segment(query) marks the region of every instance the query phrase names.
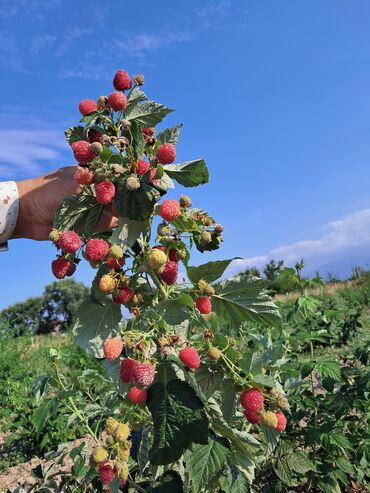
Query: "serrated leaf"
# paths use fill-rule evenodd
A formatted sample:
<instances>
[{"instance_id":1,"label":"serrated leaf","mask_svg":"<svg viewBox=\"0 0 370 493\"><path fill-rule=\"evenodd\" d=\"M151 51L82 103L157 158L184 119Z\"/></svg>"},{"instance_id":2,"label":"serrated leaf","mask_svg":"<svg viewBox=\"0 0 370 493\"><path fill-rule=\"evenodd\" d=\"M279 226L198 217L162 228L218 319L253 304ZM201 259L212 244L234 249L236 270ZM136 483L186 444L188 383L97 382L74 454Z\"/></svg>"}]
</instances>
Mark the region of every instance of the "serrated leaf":
<instances>
[{"instance_id":1,"label":"serrated leaf","mask_svg":"<svg viewBox=\"0 0 370 493\"><path fill-rule=\"evenodd\" d=\"M130 92L127 97L127 105L126 110L135 103L136 103L147 100L147 97L144 92L137 87L134 87Z\"/></svg>"},{"instance_id":2,"label":"serrated leaf","mask_svg":"<svg viewBox=\"0 0 370 493\"><path fill-rule=\"evenodd\" d=\"M307 453L303 451L298 451L288 455L287 460L290 469L300 474L305 474L309 471L314 471L316 466L311 462Z\"/></svg>"},{"instance_id":3,"label":"serrated leaf","mask_svg":"<svg viewBox=\"0 0 370 493\"><path fill-rule=\"evenodd\" d=\"M180 476L176 471L171 470L166 472L160 477L150 486L146 489L146 493L183 493L183 484L182 480Z\"/></svg>"},{"instance_id":4,"label":"serrated leaf","mask_svg":"<svg viewBox=\"0 0 370 493\"><path fill-rule=\"evenodd\" d=\"M146 101L141 104L131 105L125 109L125 119L130 121L135 120L139 126L144 127L153 127L160 123L166 115L174 111L174 110L167 108L163 105L152 101Z\"/></svg>"},{"instance_id":5,"label":"serrated leaf","mask_svg":"<svg viewBox=\"0 0 370 493\"><path fill-rule=\"evenodd\" d=\"M85 187L83 192L78 195L67 196L64 200L62 204L58 209L55 215L54 224L54 228L63 231L74 229L84 223L90 211L96 204L96 200L90 187Z\"/></svg>"},{"instance_id":6,"label":"serrated leaf","mask_svg":"<svg viewBox=\"0 0 370 493\"><path fill-rule=\"evenodd\" d=\"M210 370L208 366L202 363L195 373L195 377L196 381L204 395L205 399L208 400L214 393L219 387L222 380L222 376L220 374Z\"/></svg>"},{"instance_id":7,"label":"serrated leaf","mask_svg":"<svg viewBox=\"0 0 370 493\"><path fill-rule=\"evenodd\" d=\"M140 235L145 232L148 226L148 222L146 221L139 222L134 220L130 220L124 217L119 217L118 227L114 231L111 237L112 244L117 244L123 248L128 248L132 246L137 240Z\"/></svg>"},{"instance_id":8,"label":"serrated leaf","mask_svg":"<svg viewBox=\"0 0 370 493\"><path fill-rule=\"evenodd\" d=\"M294 484L294 479L292 475L287 462L279 459L274 462L273 467L276 474L282 482L286 484L289 486L293 486Z\"/></svg>"},{"instance_id":9,"label":"serrated leaf","mask_svg":"<svg viewBox=\"0 0 370 493\"><path fill-rule=\"evenodd\" d=\"M240 472L238 468L233 465L231 465L227 470L225 474L219 478L219 482L223 492L228 493L246 493L250 491L249 487L249 483L245 476Z\"/></svg>"},{"instance_id":10,"label":"serrated leaf","mask_svg":"<svg viewBox=\"0 0 370 493\"><path fill-rule=\"evenodd\" d=\"M67 141L71 146L75 141L85 140L85 130L83 126L74 126L65 130L65 136Z\"/></svg>"},{"instance_id":11,"label":"serrated leaf","mask_svg":"<svg viewBox=\"0 0 370 493\"><path fill-rule=\"evenodd\" d=\"M168 128L162 131L156 136L156 140L161 144L169 143L175 145L177 144L179 138L181 127L182 129L183 124L180 124L176 126L171 128Z\"/></svg>"},{"instance_id":12,"label":"serrated leaf","mask_svg":"<svg viewBox=\"0 0 370 493\"><path fill-rule=\"evenodd\" d=\"M119 186L116 195L115 204L120 215L121 216L133 221L142 222L146 221L151 215L153 211L155 203L160 199L160 193L152 186L146 183L141 182L141 187L134 191L127 191L125 184Z\"/></svg>"},{"instance_id":13,"label":"serrated leaf","mask_svg":"<svg viewBox=\"0 0 370 493\"><path fill-rule=\"evenodd\" d=\"M164 168L166 173L172 178L185 187L193 187L207 183L208 183L209 179L209 175L207 167L204 159L199 159L187 162L179 164L175 164L167 165Z\"/></svg>"},{"instance_id":14,"label":"serrated leaf","mask_svg":"<svg viewBox=\"0 0 370 493\"><path fill-rule=\"evenodd\" d=\"M267 442L267 446L268 452L269 454L273 452L279 441L280 437L280 433L262 424L261 425L262 430Z\"/></svg>"},{"instance_id":15,"label":"serrated leaf","mask_svg":"<svg viewBox=\"0 0 370 493\"><path fill-rule=\"evenodd\" d=\"M95 231L97 225L102 215L104 208L105 207L101 204L96 204L89 210L87 214L85 219L83 231L86 236L91 236Z\"/></svg>"},{"instance_id":16,"label":"serrated leaf","mask_svg":"<svg viewBox=\"0 0 370 493\"><path fill-rule=\"evenodd\" d=\"M230 378L227 378L223 380L221 387L221 408L223 416L226 422L230 423L233 416L234 416L235 412L236 393L234 380Z\"/></svg>"},{"instance_id":17,"label":"serrated leaf","mask_svg":"<svg viewBox=\"0 0 370 493\"><path fill-rule=\"evenodd\" d=\"M263 365L261 353L250 351L246 351L243 355L239 362L239 366L246 374L250 373L255 374L261 374Z\"/></svg>"},{"instance_id":18,"label":"serrated leaf","mask_svg":"<svg viewBox=\"0 0 370 493\"><path fill-rule=\"evenodd\" d=\"M187 275L190 281L195 285L199 280L203 279L210 283L220 278L223 274L229 265L234 259L227 259L229 260L218 261L214 261L203 264L199 266L189 266L187 269Z\"/></svg>"},{"instance_id":19,"label":"serrated leaf","mask_svg":"<svg viewBox=\"0 0 370 493\"><path fill-rule=\"evenodd\" d=\"M341 381L341 372L340 367L337 362L329 360L324 360L316 363L315 368L316 371L322 376L331 378L337 381Z\"/></svg>"},{"instance_id":20,"label":"serrated leaf","mask_svg":"<svg viewBox=\"0 0 370 493\"><path fill-rule=\"evenodd\" d=\"M247 432L242 432L230 427L226 423L219 420L213 420L212 425L213 430L218 434L222 435L230 441L235 451L239 453L243 456L252 457L261 450L262 447L259 441Z\"/></svg>"}]
</instances>

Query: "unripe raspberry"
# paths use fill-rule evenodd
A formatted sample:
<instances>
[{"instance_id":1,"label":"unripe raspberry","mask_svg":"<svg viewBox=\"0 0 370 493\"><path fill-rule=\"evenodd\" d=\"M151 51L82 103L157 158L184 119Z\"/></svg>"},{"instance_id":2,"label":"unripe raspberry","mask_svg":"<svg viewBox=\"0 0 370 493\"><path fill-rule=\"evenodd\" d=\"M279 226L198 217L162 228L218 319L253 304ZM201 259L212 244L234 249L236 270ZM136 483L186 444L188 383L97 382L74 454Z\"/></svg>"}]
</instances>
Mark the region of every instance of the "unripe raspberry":
<instances>
[{"instance_id":1,"label":"unripe raspberry","mask_svg":"<svg viewBox=\"0 0 370 493\"><path fill-rule=\"evenodd\" d=\"M160 223L157 228L157 235L160 236L166 236L171 234L171 228L168 224L163 222L164 223Z\"/></svg>"},{"instance_id":2,"label":"unripe raspberry","mask_svg":"<svg viewBox=\"0 0 370 493\"><path fill-rule=\"evenodd\" d=\"M181 195L180 198L180 206L184 208L187 208L192 206L192 202L189 196L185 195Z\"/></svg>"},{"instance_id":3,"label":"unripe raspberry","mask_svg":"<svg viewBox=\"0 0 370 493\"><path fill-rule=\"evenodd\" d=\"M120 286L117 291L115 295L112 296L114 302L118 304L127 304L131 299L133 295L133 290L130 288L122 286Z\"/></svg>"},{"instance_id":4,"label":"unripe raspberry","mask_svg":"<svg viewBox=\"0 0 370 493\"><path fill-rule=\"evenodd\" d=\"M131 175L127 178L126 183L126 189L129 191L134 191L140 188L140 181L136 175Z\"/></svg>"},{"instance_id":5,"label":"unripe raspberry","mask_svg":"<svg viewBox=\"0 0 370 493\"><path fill-rule=\"evenodd\" d=\"M255 388L251 388L243 391L240 397L240 403L242 407L251 412L255 413L261 410L263 406L264 402L264 398L263 394L259 389Z\"/></svg>"},{"instance_id":6,"label":"unripe raspberry","mask_svg":"<svg viewBox=\"0 0 370 493\"><path fill-rule=\"evenodd\" d=\"M280 409L287 410L289 409L289 404L286 398L283 394L279 393L277 397L277 404Z\"/></svg>"},{"instance_id":7,"label":"unripe raspberry","mask_svg":"<svg viewBox=\"0 0 370 493\"><path fill-rule=\"evenodd\" d=\"M175 200L171 199L167 199L165 200L164 200L160 207L160 212L159 210L160 215L164 220L168 221L172 221L177 219L181 214L181 210L179 202Z\"/></svg>"},{"instance_id":8,"label":"unripe raspberry","mask_svg":"<svg viewBox=\"0 0 370 493\"><path fill-rule=\"evenodd\" d=\"M119 447L117 452L118 458L120 461L125 462L127 461L130 455L130 448L128 447ZM134 427L133 428L134 430Z\"/></svg>"},{"instance_id":9,"label":"unripe raspberry","mask_svg":"<svg viewBox=\"0 0 370 493\"><path fill-rule=\"evenodd\" d=\"M124 91L130 89L132 86L132 82L129 75L125 70L122 69L117 71L115 75L113 80L113 84L114 88L118 91Z\"/></svg>"},{"instance_id":10,"label":"unripe raspberry","mask_svg":"<svg viewBox=\"0 0 370 493\"><path fill-rule=\"evenodd\" d=\"M78 234L73 231L68 231L61 233L61 234L58 241L58 245L63 252L68 253L73 253L77 251L81 246L81 240Z\"/></svg>"},{"instance_id":11,"label":"unripe raspberry","mask_svg":"<svg viewBox=\"0 0 370 493\"><path fill-rule=\"evenodd\" d=\"M246 409L244 412L244 414L246 418L249 422L253 424L257 424L261 421L261 417L256 413L252 411L250 411Z\"/></svg>"},{"instance_id":12,"label":"unripe raspberry","mask_svg":"<svg viewBox=\"0 0 370 493\"><path fill-rule=\"evenodd\" d=\"M224 230L224 226L223 226L220 224L216 224L214 228L214 231L217 233L222 233Z\"/></svg>"},{"instance_id":13,"label":"unripe raspberry","mask_svg":"<svg viewBox=\"0 0 370 493\"><path fill-rule=\"evenodd\" d=\"M116 259L118 259L122 258L124 253L122 247L116 244L115 244L111 246L108 253L110 257L112 257Z\"/></svg>"},{"instance_id":14,"label":"unripe raspberry","mask_svg":"<svg viewBox=\"0 0 370 493\"><path fill-rule=\"evenodd\" d=\"M96 184L95 188L96 198L98 202L102 204L106 204L111 203L116 194L115 187L113 183L107 180Z\"/></svg>"},{"instance_id":15,"label":"unripe raspberry","mask_svg":"<svg viewBox=\"0 0 370 493\"><path fill-rule=\"evenodd\" d=\"M134 386L133 385L128 392L127 396L132 403L137 404L143 404L146 402L147 398L147 391L144 389L140 389Z\"/></svg>"},{"instance_id":16,"label":"unripe raspberry","mask_svg":"<svg viewBox=\"0 0 370 493\"><path fill-rule=\"evenodd\" d=\"M200 237L202 242L207 244L211 242L212 240L212 234L205 230L201 232Z\"/></svg>"},{"instance_id":17,"label":"unripe raspberry","mask_svg":"<svg viewBox=\"0 0 370 493\"><path fill-rule=\"evenodd\" d=\"M134 76L133 75L133 79L136 85L138 86L142 86L144 83L145 79L143 74L139 74Z\"/></svg>"},{"instance_id":18,"label":"unripe raspberry","mask_svg":"<svg viewBox=\"0 0 370 493\"><path fill-rule=\"evenodd\" d=\"M284 414L279 410L275 413L277 420L277 424L275 428L276 431L281 432L285 431L287 422L287 420Z\"/></svg>"},{"instance_id":19,"label":"unripe raspberry","mask_svg":"<svg viewBox=\"0 0 370 493\"><path fill-rule=\"evenodd\" d=\"M168 261L160 270L160 277L163 282L168 285L172 285L176 283L178 275L178 263L173 261Z\"/></svg>"},{"instance_id":20,"label":"unripe raspberry","mask_svg":"<svg viewBox=\"0 0 370 493\"><path fill-rule=\"evenodd\" d=\"M121 361L120 368L120 377L123 383L131 383L132 381L132 374L135 367L139 364L138 361L130 358L126 358Z\"/></svg>"},{"instance_id":21,"label":"unripe raspberry","mask_svg":"<svg viewBox=\"0 0 370 493\"><path fill-rule=\"evenodd\" d=\"M98 107L96 102L94 100L90 99L84 99L86 100L82 100L79 104L79 109L80 113L84 116L89 114L95 111L97 111Z\"/></svg>"},{"instance_id":22,"label":"unripe raspberry","mask_svg":"<svg viewBox=\"0 0 370 493\"><path fill-rule=\"evenodd\" d=\"M102 292L107 293L112 293L114 290L116 286L116 282L114 278L109 274L105 274L100 278L99 283L99 288Z\"/></svg>"},{"instance_id":23,"label":"unripe raspberry","mask_svg":"<svg viewBox=\"0 0 370 493\"><path fill-rule=\"evenodd\" d=\"M108 99L106 96L100 96L97 101L97 107L99 110L103 110L107 108L108 104L107 105Z\"/></svg>"},{"instance_id":24,"label":"unripe raspberry","mask_svg":"<svg viewBox=\"0 0 370 493\"><path fill-rule=\"evenodd\" d=\"M105 427L105 431L110 435L113 435L115 431L115 430L120 423L115 419L111 417L109 417L106 421Z\"/></svg>"},{"instance_id":25,"label":"unripe raspberry","mask_svg":"<svg viewBox=\"0 0 370 493\"><path fill-rule=\"evenodd\" d=\"M205 295L209 296L213 296L215 292L215 290L208 282L203 279L202 278L199 282L198 280L198 287Z\"/></svg>"},{"instance_id":26,"label":"unripe raspberry","mask_svg":"<svg viewBox=\"0 0 370 493\"><path fill-rule=\"evenodd\" d=\"M107 450L102 446L99 445L95 447L92 457L94 462L97 464L98 464L107 460L109 455Z\"/></svg>"},{"instance_id":27,"label":"unripe raspberry","mask_svg":"<svg viewBox=\"0 0 370 493\"><path fill-rule=\"evenodd\" d=\"M90 144L88 142L81 140L82 141L77 141L71 144L71 146L74 156L76 160L77 161L82 164L86 164L92 161L96 157L94 153L92 152L90 148Z\"/></svg>"},{"instance_id":28,"label":"unripe raspberry","mask_svg":"<svg viewBox=\"0 0 370 493\"><path fill-rule=\"evenodd\" d=\"M114 438L119 442L126 442L130 434L130 429L127 423L119 423L114 432Z\"/></svg>"},{"instance_id":29,"label":"unripe raspberry","mask_svg":"<svg viewBox=\"0 0 370 493\"><path fill-rule=\"evenodd\" d=\"M98 142L103 145L104 141L104 134L100 131L94 128L92 128L88 130L88 141L91 143Z\"/></svg>"},{"instance_id":30,"label":"unripe raspberry","mask_svg":"<svg viewBox=\"0 0 370 493\"><path fill-rule=\"evenodd\" d=\"M107 242L102 239L92 239L87 242L85 251L87 259L91 261L96 262L103 260L107 254L109 250L109 246Z\"/></svg>"},{"instance_id":31,"label":"unripe raspberry","mask_svg":"<svg viewBox=\"0 0 370 493\"><path fill-rule=\"evenodd\" d=\"M214 361L218 361L219 360L221 356L221 352L218 348L214 347L210 347L212 348L209 348L207 354L208 358L209 358Z\"/></svg>"},{"instance_id":32,"label":"unripe raspberry","mask_svg":"<svg viewBox=\"0 0 370 493\"><path fill-rule=\"evenodd\" d=\"M157 270L161 268L167 261L167 254L163 251L162 251L158 248L153 248L149 253L147 259L148 266L152 269Z\"/></svg>"},{"instance_id":33,"label":"unripe raspberry","mask_svg":"<svg viewBox=\"0 0 370 493\"><path fill-rule=\"evenodd\" d=\"M149 170L150 166L150 165L147 161L143 160L139 160L137 164L137 173L139 176L143 175Z\"/></svg>"},{"instance_id":34,"label":"unripe raspberry","mask_svg":"<svg viewBox=\"0 0 370 493\"><path fill-rule=\"evenodd\" d=\"M278 418L274 412L270 411L265 411L267 412L262 413L261 418L262 423L264 424L268 427L274 429L278 426Z\"/></svg>"},{"instance_id":35,"label":"unripe raspberry","mask_svg":"<svg viewBox=\"0 0 370 493\"><path fill-rule=\"evenodd\" d=\"M89 185L93 183L94 178L93 173L90 172L88 168L78 167L74 175L74 179L78 184L83 185Z\"/></svg>"},{"instance_id":36,"label":"unripe raspberry","mask_svg":"<svg viewBox=\"0 0 370 493\"><path fill-rule=\"evenodd\" d=\"M155 133L155 128L153 127L147 127L142 130L143 134L148 137L152 137Z\"/></svg>"},{"instance_id":37,"label":"unripe raspberry","mask_svg":"<svg viewBox=\"0 0 370 493\"><path fill-rule=\"evenodd\" d=\"M108 485L113 479L117 474L117 472L116 468L107 461L103 462L101 462L98 467L99 469L99 478L103 485Z\"/></svg>"},{"instance_id":38,"label":"unripe raspberry","mask_svg":"<svg viewBox=\"0 0 370 493\"><path fill-rule=\"evenodd\" d=\"M71 261L65 258L60 257L52 261L52 271L54 275L57 279L64 279L65 276L67 276L72 265Z\"/></svg>"},{"instance_id":39,"label":"unripe raspberry","mask_svg":"<svg viewBox=\"0 0 370 493\"><path fill-rule=\"evenodd\" d=\"M125 257L119 258L121 259L117 259L110 257L109 256L106 260L107 265L112 269L117 270L121 268L125 263Z\"/></svg>"},{"instance_id":40,"label":"unripe raspberry","mask_svg":"<svg viewBox=\"0 0 370 493\"><path fill-rule=\"evenodd\" d=\"M209 314L212 310L212 305L211 301L209 297L198 297L196 301L196 306L198 310L199 310L201 314Z\"/></svg>"},{"instance_id":41,"label":"unripe raspberry","mask_svg":"<svg viewBox=\"0 0 370 493\"><path fill-rule=\"evenodd\" d=\"M110 108L114 111L118 111L123 110L125 109L127 105L127 101L126 97L123 93L119 92L114 92L108 96L108 104Z\"/></svg>"},{"instance_id":42,"label":"unripe raspberry","mask_svg":"<svg viewBox=\"0 0 370 493\"><path fill-rule=\"evenodd\" d=\"M109 338L104 341L103 346L103 350L105 358L109 361L112 361L120 356L121 353L123 348L123 343L120 337L116 337L114 338Z\"/></svg>"},{"instance_id":43,"label":"unripe raspberry","mask_svg":"<svg viewBox=\"0 0 370 493\"><path fill-rule=\"evenodd\" d=\"M143 300L143 294L141 293L137 293L133 295L132 300L132 304L135 305L139 305Z\"/></svg>"},{"instance_id":44,"label":"unripe raspberry","mask_svg":"<svg viewBox=\"0 0 370 493\"><path fill-rule=\"evenodd\" d=\"M90 149L95 155L99 156L103 151L103 146L99 142L95 142L90 144Z\"/></svg>"},{"instance_id":45,"label":"unripe raspberry","mask_svg":"<svg viewBox=\"0 0 370 493\"><path fill-rule=\"evenodd\" d=\"M127 480L129 473L128 465L126 463L120 462L121 463L117 463L116 465L118 476L120 479L120 480L125 482Z\"/></svg>"},{"instance_id":46,"label":"unripe raspberry","mask_svg":"<svg viewBox=\"0 0 370 493\"><path fill-rule=\"evenodd\" d=\"M203 223L206 227L210 227L213 223L213 221L211 217L207 216L206 215L203 219Z\"/></svg>"},{"instance_id":47,"label":"unripe raspberry","mask_svg":"<svg viewBox=\"0 0 370 493\"><path fill-rule=\"evenodd\" d=\"M155 369L153 365L144 363L138 363L134 368L132 372L132 380L134 384L144 388L152 384L154 379Z\"/></svg>"},{"instance_id":48,"label":"unripe raspberry","mask_svg":"<svg viewBox=\"0 0 370 493\"><path fill-rule=\"evenodd\" d=\"M176 150L174 145L172 144L163 144L158 147L158 148L156 152L156 157L160 163L165 164L169 164L174 162L176 158Z\"/></svg>"},{"instance_id":49,"label":"unripe raspberry","mask_svg":"<svg viewBox=\"0 0 370 493\"><path fill-rule=\"evenodd\" d=\"M55 244L57 244L58 241L61 233L56 229L54 227L49 234L49 239Z\"/></svg>"},{"instance_id":50,"label":"unripe raspberry","mask_svg":"<svg viewBox=\"0 0 370 493\"><path fill-rule=\"evenodd\" d=\"M185 365L186 366L191 369L197 369L200 365L200 359L199 355L197 351L194 347L186 347L179 352L179 357L180 359Z\"/></svg>"}]
</instances>

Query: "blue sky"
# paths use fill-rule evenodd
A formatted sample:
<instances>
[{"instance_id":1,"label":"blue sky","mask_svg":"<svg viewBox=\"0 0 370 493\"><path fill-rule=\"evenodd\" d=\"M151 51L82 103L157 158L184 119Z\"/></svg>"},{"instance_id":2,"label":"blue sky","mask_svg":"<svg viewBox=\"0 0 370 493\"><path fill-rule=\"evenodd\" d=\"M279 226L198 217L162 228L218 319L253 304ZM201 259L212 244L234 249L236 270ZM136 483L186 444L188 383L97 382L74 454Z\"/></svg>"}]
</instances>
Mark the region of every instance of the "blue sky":
<instances>
[{"instance_id":1,"label":"blue sky","mask_svg":"<svg viewBox=\"0 0 370 493\"><path fill-rule=\"evenodd\" d=\"M251 264L262 265L271 258L285 258L289 263L304 255L310 273L318 269L345 275L354 263L368 264L370 243L370 38L370 5L369 1L324 0L221 0L199 2L194 0L77 2L54 0L15 0L10 3L0 0L0 179L24 179L74 161L62 131L79 120L78 103L82 98L95 98L112 90L111 79L117 69L124 68L131 73L144 72L146 79L145 89L151 98L177 109L168 119L168 125L183 121L185 125L178 149L178 161L185 161L204 155L210 168L211 183L191 192L194 204L208 209L226 227L223 247L213 254L193 256L195 262L239 256L247 259L235 265L232 272ZM42 292L43 286L53 280L49 267L55 251L49 244L17 239L11 243L9 252L0 256L2 282L0 307ZM77 279L89 282L93 273L85 266L78 268Z\"/></svg>"}]
</instances>

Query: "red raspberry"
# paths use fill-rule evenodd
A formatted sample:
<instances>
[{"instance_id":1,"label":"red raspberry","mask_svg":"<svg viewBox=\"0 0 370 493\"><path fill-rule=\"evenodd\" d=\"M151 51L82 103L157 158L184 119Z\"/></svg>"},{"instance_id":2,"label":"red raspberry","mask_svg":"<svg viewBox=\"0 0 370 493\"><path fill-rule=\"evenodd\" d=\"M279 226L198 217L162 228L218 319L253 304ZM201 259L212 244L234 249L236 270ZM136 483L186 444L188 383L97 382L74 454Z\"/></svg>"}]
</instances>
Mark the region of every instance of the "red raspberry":
<instances>
[{"instance_id":1,"label":"red raspberry","mask_svg":"<svg viewBox=\"0 0 370 493\"><path fill-rule=\"evenodd\" d=\"M162 245L159 245L155 246L152 248L160 250L164 252L168 251L166 250L168 249L164 246Z\"/></svg>"},{"instance_id":2,"label":"red raspberry","mask_svg":"<svg viewBox=\"0 0 370 493\"><path fill-rule=\"evenodd\" d=\"M103 139L103 133L96 129L92 128L88 130L88 139L90 143L93 143L97 142L101 144L105 143L104 142Z\"/></svg>"},{"instance_id":3,"label":"red raspberry","mask_svg":"<svg viewBox=\"0 0 370 493\"><path fill-rule=\"evenodd\" d=\"M107 265L112 269L117 270L121 268L125 263L125 257L123 257L120 259L116 259L112 257L108 257L106 260Z\"/></svg>"},{"instance_id":4,"label":"red raspberry","mask_svg":"<svg viewBox=\"0 0 370 493\"><path fill-rule=\"evenodd\" d=\"M211 299L208 297L198 297L196 301L196 306L198 310L199 310L201 314L209 314L212 310L212 306Z\"/></svg>"},{"instance_id":5,"label":"red raspberry","mask_svg":"<svg viewBox=\"0 0 370 493\"><path fill-rule=\"evenodd\" d=\"M117 474L117 472L116 468L109 463L109 461L105 461L98 464L99 471L99 478L103 485L108 485Z\"/></svg>"},{"instance_id":6,"label":"red raspberry","mask_svg":"<svg viewBox=\"0 0 370 493\"><path fill-rule=\"evenodd\" d=\"M84 99L86 100L82 100L79 104L79 110L83 116L87 115L97 110L98 109L97 104L94 100L90 99Z\"/></svg>"},{"instance_id":7,"label":"red raspberry","mask_svg":"<svg viewBox=\"0 0 370 493\"><path fill-rule=\"evenodd\" d=\"M287 420L284 414L279 410L275 413L278 420L278 423L276 427L275 428L276 431L281 432L285 431L287 422Z\"/></svg>"},{"instance_id":8,"label":"red raspberry","mask_svg":"<svg viewBox=\"0 0 370 493\"><path fill-rule=\"evenodd\" d=\"M143 175L148 171L150 166L148 162L144 160L139 160L137 164L137 174L139 175Z\"/></svg>"},{"instance_id":9,"label":"red raspberry","mask_svg":"<svg viewBox=\"0 0 370 493\"><path fill-rule=\"evenodd\" d=\"M58 241L58 245L61 250L66 253L73 253L77 251L81 246L81 240L78 234L73 231L66 231L60 235Z\"/></svg>"},{"instance_id":10,"label":"red raspberry","mask_svg":"<svg viewBox=\"0 0 370 493\"><path fill-rule=\"evenodd\" d=\"M126 358L121 361L120 368L120 377L123 383L132 383L132 376L134 368L140 363L136 360L130 358Z\"/></svg>"},{"instance_id":11,"label":"red raspberry","mask_svg":"<svg viewBox=\"0 0 370 493\"><path fill-rule=\"evenodd\" d=\"M107 254L109 250L109 246L107 242L102 239L92 239L87 242L86 247L86 256L90 261L97 262L102 260Z\"/></svg>"},{"instance_id":12,"label":"red raspberry","mask_svg":"<svg viewBox=\"0 0 370 493\"><path fill-rule=\"evenodd\" d=\"M245 416L250 423L254 424L258 424L261 420L260 416L258 414L248 410L245 410L244 413Z\"/></svg>"},{"instance_id":13,"label":"red raspberry","mask_svg":"<svg viewBox=\"0 0 370 493\"><path fill-rule=\"evenodd\" d=\"M172 285L176 283L178 275L178 263L173 261L168 261L162 268L160 272L160 276L163 282L168 285Z\"/></svg>"},{"instance_id":14,"label":"red raspberry","mask_svg":"<svg viewBox=\"0 0 370 493\"><path fill-rule=\"evenodd\" d=\"M156 152L156 156L159 162L163 164L169 164L174 162L176 158L176 150L174 145L172 144L163 144L158 147L158 148Z\"/></svg>"},{"instance_id":15,"label":"red raspberry","mask_svg":"<svg viewBox=\"0 0 370 493\"><path fill-rule=\"evenodd\" d=\"M189 368L193 369L197 369L200 365L200 359L199 355L197 351L194 347L186 347L179 352L179 357L182 362Z\"/></svg>"},{"instance_id":16,"label":"red raspberry","mask_svg":"<svg viewBox=\"0 0 370 493\"><path fill-rule=\"evenodd\" d=\"M249 412L256 413L260 411L264 403L264 398L263 394L259 389L255 388L244 390L240 396L240 404L245 410Z\"/></svg>"},{"instance_id":17,"label":"red raspberry","mask_svg":"<svg viewBox=\"0 0 370 493\"><path fill-rule=\"evenodd\" d=\"M89 185L93 183L94 178L92 173L86 168L78 167L74 175L75 182L81 185Z\"/></svg>"},{"instance_id":18,"label":"red raspberry","mask_svg":"<svg viewBox=\"0 0 370 493\"><path fill-rule=\"evenodd\" d=\"M102 204L106 204L111 203L116 193L115 187L113 183L111 181L105 180L106 181L99 182L95 187L95 192L97 201Z\"/></svg>"},{"instance_id":19,"label":"red raspberry","mask_svg":"<svg viewBox=\"0 0 370 493\"><path fill-rule=\"evenodd\" d=\"M155 370L154 366L150 364L140 363L133 368L132 375L132 382L140 387L146 387L152 384L153 380L154 380Z\"/></svg>"},{"instance_id":20,"label":"red raspberry","mask_svg":"<svg viewBox=\"0 0 370 493\"><path fill-rule=\"evenodd\" d=\"M51 267L52 265L52 271L54 275L57 279L61 279L65 278L65 276L69 275L70 270L73 266L72 262L69 260L65 258L58 258L53 261L52 262Z\"/></svg>"},{"instance_id":21,"label":"red raspberry","mask_svg":"<svg viewBox=\"0 0 370 493\"><path fill-rule=\"evenodd\" d=\"M113 92L108 98L108 104L111 108L113 111L117 111L124 110L125 109L127 105L127 101L126 97L123 93L119 92Z\"/></svg>"},{"instance_id":22,"label":"red raspberry","mask_svg":"<svg viewBox=\"0 0 370 493\"><path fill-rule=\"evenodd\" d=\"M96 156L90 149L90 145L88 142L84 141L80 140L82 141L77 141L73 143L72 143L71 147L74 154L75 159L80 163L82 164L86 164L92 161Z\"/></svg>"},{"instance_id":23,"label":"red raspberry","mask_svg":"<svg viewBox=\"0 0 370 493\"><path fill-rule=\"evenodd\" d=\"M154 184L158 182L158 179L155 179L155 177L157 172L158 171L154 168L150 170L149 178Z\"/></svg>"},{"instance_id":24,"label":"red raspberry","mask_svg":"<svg viewBox=\"0 0 370 493\"><path fill-rule=\"evenodd\" d=\"M118 287L118 292L117 294L112 296L114 302L118 304L127 304L131 299L133 295L134 294L132 289L127 287Z\"/></svg>"},{"instance_id":25,"label":"red raspberry","mask_svg":"<svg viewBox=\"0 0 370 493\"><path fill-rule=\"evenodd\" d=\"M164 220L168 221L172 221L177 219L181 214L181 210L179 202L175 200L171 199L166 199L162 204L160 207L160 215Z\"/></svg>"},{"instance_id":26,"label":"red raspberry","mask_svg":"<svg viewBox=\"0 0 370 493\"><path fill-rule=\"evenodd\" d=\"M104 355L107 360L111 361L119 357L122 351L123 347L123 343L121 339L122 338L116 337L114 338L109 338L104 341L103 345L103 349Z\"/></svg>"},{"instance_id":27,"label":"red raspberry","mask_svg":"<svg viewBox=\"0 0 370 493\"><path fill-rule=\"evenodd\" d=\"M132 82L129 75L126 71L121 69L117 71L114 77L113 81L113 85L115 89L119 91L120 90L122 91L130 89L132 86Z\"/></svg>"},{"instance_id":28,"label":"red raspberry","mask_svg":"<svg viewBox=\"0 0 370 493\"><path fill-rule=\"evenodd\" d=\"M132 403L137 404L143 404L146 402L147 398L147 391L144 389L140 389L134 386L133 385L128 392L127 396Z\"/></svg>"},{"instance_id":29,"label":"red raspberry","mask_svg":"<svg viewBox=\"0 0 370 493\"><path fill-rule=\"evenodd\" d=\"M155 128L151 127L147 127L149 128L145 128L142 130L143 134L149 137L152 137L155 133Z\"/></svg>"},{"instance_id":30,"label":"red raspberry","mask_svg":"<svg viewBox=\"0 0 370 493\"><path fill-rule=\"evenodd\" d=\"M178 253L176 249L170 249L169 252L169 257L170 261L177 262L179 262L179 258Z\"/></svg>"}]
</instances>

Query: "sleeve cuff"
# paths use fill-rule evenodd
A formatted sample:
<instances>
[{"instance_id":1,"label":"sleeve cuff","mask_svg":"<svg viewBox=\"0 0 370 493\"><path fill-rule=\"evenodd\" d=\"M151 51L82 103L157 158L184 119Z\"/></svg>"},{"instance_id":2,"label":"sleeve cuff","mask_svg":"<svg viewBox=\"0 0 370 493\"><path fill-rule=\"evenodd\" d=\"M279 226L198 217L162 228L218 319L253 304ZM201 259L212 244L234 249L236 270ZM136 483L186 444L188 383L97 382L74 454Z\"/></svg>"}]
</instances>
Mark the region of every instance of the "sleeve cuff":
<instances>
[{"instance_id":1,"label":"sleeve cuff","mask_svg":"<svg viewBox=\"0 0 370 493\"><path fill-rule=\"evenodd\" d=\"M17 224L19 209L19 198L18 189L15 181L9 181L7 182L0 182L0 251L7 250L7 241L12 235Z\"/></svg>"}]
</instances>

